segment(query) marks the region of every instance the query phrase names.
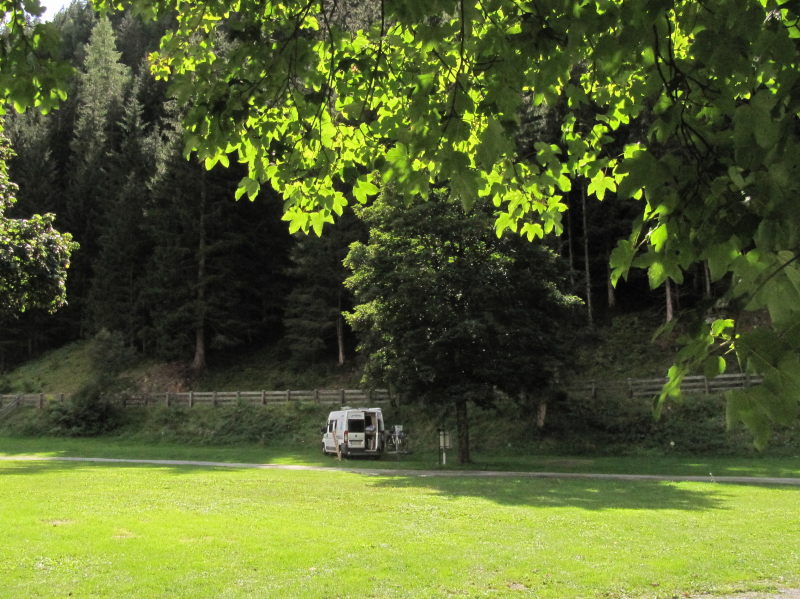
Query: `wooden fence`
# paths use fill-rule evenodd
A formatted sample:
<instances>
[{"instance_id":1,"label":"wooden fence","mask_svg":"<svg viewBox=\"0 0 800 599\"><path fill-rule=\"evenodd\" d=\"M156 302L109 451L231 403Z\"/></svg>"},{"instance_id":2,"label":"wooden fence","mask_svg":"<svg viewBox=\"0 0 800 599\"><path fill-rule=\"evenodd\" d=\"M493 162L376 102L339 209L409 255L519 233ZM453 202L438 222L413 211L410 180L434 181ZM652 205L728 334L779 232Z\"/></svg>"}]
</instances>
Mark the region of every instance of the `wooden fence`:
<instances>
[{"instance_id":1,"label":"wooden fence","mask_svg":"<svg viewBox=\"0 0 800 599\"><path fill-rule=\"evenodd\" d=\"M364 390L356 389L316 389L309 390L207 392L181 392L137 393L121 397L119 401L123 407L143 407L159 405L193 407L199 405L221 406L242 402L261 405L296 402L343 406L348 405L372 405L395 400L387 389ZM658 395L667 378L630 378L625 380L586 382L568 387L566 392L590 394L593 398L600 391L624 394L630 397L653 397ZM701 376L686 376L680 389L686 394L712 394L734 389L747 387L761 383L761 377L744 374L725 374L712 378ZM10 394L0 395L0 419L20 406L33 406L41 409L51 401L64 401L70 396L63 394L37 393L33 394Z\"/></svg>"},{"instance_id":2,"label":"wooden fence","mask_svg":"<svg viewBox=\"0 0 800 599\"><path fill-rule=\"evenodd\" d=\"M658 378L630 378L623 380L597 382L593 381L570 387L567 391L577 393L587 393L594 396L600 391L605 391L626 394L630 397L654 397L660 394L662 387L667 381L666 377ZM723 374L713 378L708 378L704 376L688 376L683 379L681 386L681 392L688 394L712 394L721 393L729 390L744 388L762 383L761 377L747 374Z\"/></svg>"},{"instance_id":3,"label":"wooden fence","mask_svg":"<svg viewBox=\"0 0 800 599\"><path fill-rule=\"evenodd\" d=\"M119 397L120 404L125 407L143 407L156 405L193 407L199 405L221 406L242 402L262 405L293 402L343 405L370 405L387 402L393 399L388 390L384 389L367 390L353 389L317 389L311 390L204 392L181 392L137 393ZM12 394L0 395L0 418L6 410L10 411L19 406L30 406L42 408L50 401L65 401L69 396L64 394L38 393L36 394Z\"/></svg>"}]
</instances>

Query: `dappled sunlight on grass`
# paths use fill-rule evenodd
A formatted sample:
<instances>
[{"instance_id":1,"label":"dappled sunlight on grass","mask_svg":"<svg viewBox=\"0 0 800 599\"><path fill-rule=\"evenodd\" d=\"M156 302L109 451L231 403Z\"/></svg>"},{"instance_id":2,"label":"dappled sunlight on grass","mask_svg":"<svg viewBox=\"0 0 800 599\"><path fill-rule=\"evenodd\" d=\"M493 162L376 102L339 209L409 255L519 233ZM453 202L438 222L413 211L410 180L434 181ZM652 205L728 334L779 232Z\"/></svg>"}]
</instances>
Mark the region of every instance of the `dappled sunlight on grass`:
<instances>
[{"instance_id":1,"label":"dappled sunlight on grass","mask_svg":"<svg viewBox=\"0 0 800 599\"><path fill-rule=\"evenodd\" d=\"M331 471L297 471L151 465L0 461L0 532L0 596L51 598L69 596L107 599L225 597L483 597L532 596L548 599L587 597L633 597L671 596L710 590L752 589L800 571L799 490L702 483L626 482L621 481L371 475ZM785 584L800 584L796 578L783 578ZM280 459L297 459L288 451Z\"/></svg>"}]
</instances>

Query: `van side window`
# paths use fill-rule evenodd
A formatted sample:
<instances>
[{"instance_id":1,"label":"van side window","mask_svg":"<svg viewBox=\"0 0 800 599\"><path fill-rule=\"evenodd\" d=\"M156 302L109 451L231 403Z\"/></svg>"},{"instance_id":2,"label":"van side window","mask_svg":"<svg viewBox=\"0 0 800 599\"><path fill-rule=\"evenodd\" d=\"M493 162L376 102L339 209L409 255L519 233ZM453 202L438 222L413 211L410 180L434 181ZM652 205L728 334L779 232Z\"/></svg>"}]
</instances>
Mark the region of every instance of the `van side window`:
<instances>
[{"instance_id":1,"label":"van side window","mask_svg":"<svg viewBox=\"0 0 800 599\"><path fill-rule=\"evenodd\" d=\"M336 426L336 420L330 420L328 424L328 432L332 432L335 430Z\"/></svg>"}]
</instances>

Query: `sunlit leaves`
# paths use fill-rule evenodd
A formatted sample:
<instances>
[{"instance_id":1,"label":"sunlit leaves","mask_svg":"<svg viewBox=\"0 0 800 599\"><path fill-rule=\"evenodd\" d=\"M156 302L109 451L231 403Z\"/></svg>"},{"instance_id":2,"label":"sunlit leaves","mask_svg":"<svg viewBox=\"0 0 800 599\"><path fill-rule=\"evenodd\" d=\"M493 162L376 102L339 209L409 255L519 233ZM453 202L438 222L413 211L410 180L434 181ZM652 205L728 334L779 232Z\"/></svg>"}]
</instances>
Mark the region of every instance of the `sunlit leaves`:
<instances>
[{"instance_id":1,"label":"sunlit leaves","mask_svg":"<svg viewBox=\"0 0 800 599\"><path fill-rule=\"evenodd\" d=\"M431 190L444 185L467 207L490 202L496 211L496 233L513 232L533 239L559 231L567 196L585 192L590 198L639 201L633 232L611 255L615 283L632 268L646 268L651 286L681 281L686 270L706 263L715 282L730 285L729 304L770 313L776 333L783 336L800 311L800 292L794 255L800 245L796 224L800 177L798 10L793 3L711 0L702 3L628 0L517 3L506 0L452 2L409 0L384 3L381 21L356 32L339 30L317 4L302 0L175 3L168 0L133 0L139 13L178 11L177 27L166 35L152 61L152 71L170 81L174 95L191 107L186 118L187 146L211 167L234 153L249 171L236 194L252 196L265 184L283 194L290 230L321 230L348 202L369 203L387 184L409 202L429 198ZM714 346L728 342L714 333L683 353L674 380L690 369L719 371ZM524 115L533 111L549 122L531 139L519 134ZM755 368L753 353L740 353L742 368ZM19 88L20 105L30 101L30 89ZM772 367L783 370L789 362L777 360ZM799 340L785 351L800 351Z\"/></svg>"},{"instance_id":2,"label":"sunlit leaves","mask_svg":"<svg viewBox=\"0 0 800 599\"><path fill-rule=\"evenodd\" d=\"M603 200L607 191L614 192L617 188L616 182L614 178L606 175L604 171L599 170L591 180L588 186L587 191L588 194L596 196L598 200Z\"/></svg>"}]
</instances>

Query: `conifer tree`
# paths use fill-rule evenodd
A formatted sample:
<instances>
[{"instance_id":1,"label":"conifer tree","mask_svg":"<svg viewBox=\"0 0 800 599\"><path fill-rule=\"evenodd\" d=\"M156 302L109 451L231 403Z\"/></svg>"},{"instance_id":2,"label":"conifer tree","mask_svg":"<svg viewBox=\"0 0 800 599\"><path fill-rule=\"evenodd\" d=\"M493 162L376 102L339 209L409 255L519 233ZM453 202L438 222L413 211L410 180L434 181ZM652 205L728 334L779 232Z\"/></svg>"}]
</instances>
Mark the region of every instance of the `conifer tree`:
<instances>
[{"instance_id":1,"label":"conifer tree","mask_svg":"<svg viewBox=\"0 0 800 599\"><path fill-rule=\"evenodd\" d=\"M137 331L142 323L141 283L144 271L143 267L151 251L151 245L144 232L143 221L149 194L146 184L153 176L153 139L147 135L146 124L142 118L142 105L137 96L144 85L143 74L136 78L133 88L127 98L119 126L120 143L116 151L106 156L105 165L107 175L108 193L98 232L98 256L93 262L93 275L87 305L95 331L103 328L119 331L126 343L132 343L138 338Z\"/></svg>"},{"instance_id":2,"label":"conifer tree","mask_svg":"<svg viewBox=\"0 0 800 599\"><path fill-rule=\"evenodd\" d=\"M120 54L116 49L114 32L108 19L102 16L93 28L90 40L85 49L85 58L78 79L78 84L75 128L70 146L71 154L69 174L68 201L65 213L67 224L83 247L76 259L71 287L71 295L78 308L83 311L90 278L92 263L97 254L98 225L108 207L111 188L107 164L107 159L118 139L116 124L119 120L126 89L130 83L130 69L119 62Z\"/></svg>"},{"instance_id":3,"label":"conifer tree","mask_svg":"<svg viewBox=\"0 0 800 599\"><path fill-rule=\"evenodd\" d=\"M196 161L187 161L181 154L180 131L173 108L171 118L165 122L158 147L157 174L151 186L152 200L147 212L146 227L154 245L146 270L144 300L147 306L150 323L146 333L146 343L156 354L166 358L190 360L194 371L201 371L205 366L210 347L228 347L250 342L264 335L274 335L279 323L285 293L281 271L285 268L287 237L277 217L279 206L265 197L259 202L232 202L231 195L237 180L237 174L221 170L208 172Z\"/></svg>"}]
</instances>

